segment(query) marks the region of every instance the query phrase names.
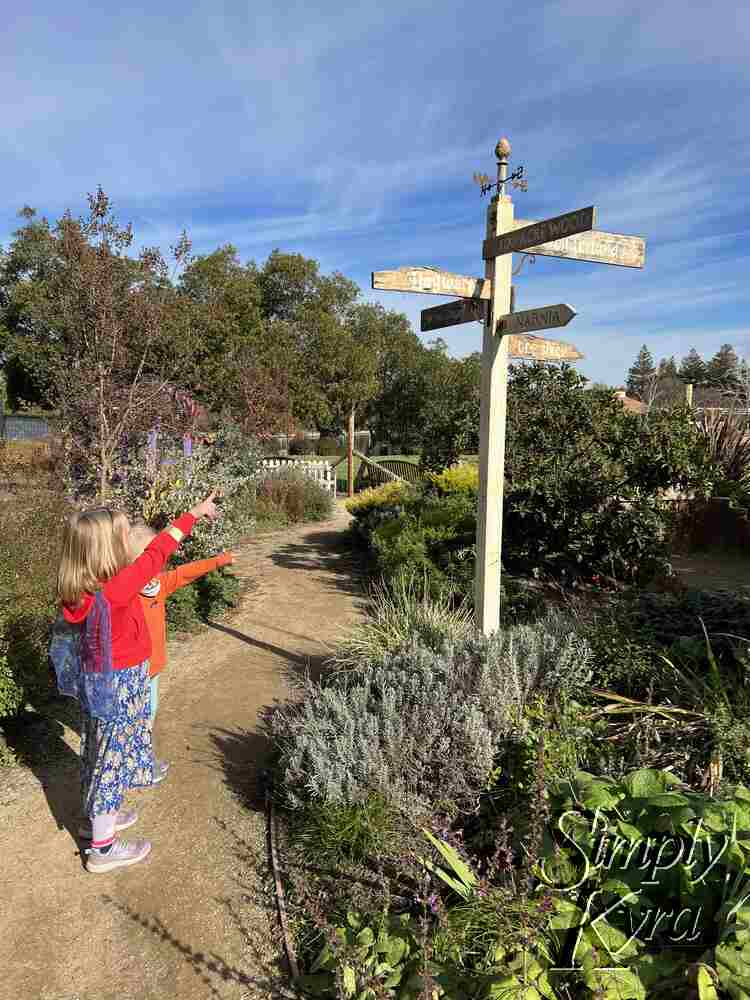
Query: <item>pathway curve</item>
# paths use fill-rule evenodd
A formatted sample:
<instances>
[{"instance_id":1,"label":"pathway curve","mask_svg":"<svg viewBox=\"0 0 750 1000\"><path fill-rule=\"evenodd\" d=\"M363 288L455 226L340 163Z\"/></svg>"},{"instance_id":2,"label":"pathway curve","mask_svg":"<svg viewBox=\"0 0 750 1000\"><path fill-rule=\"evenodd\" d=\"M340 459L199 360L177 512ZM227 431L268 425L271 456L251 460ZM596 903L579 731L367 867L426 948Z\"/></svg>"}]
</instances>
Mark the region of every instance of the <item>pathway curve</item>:
<instances>
[{"instance_id":1,"label":"pathway curve","mask_svg":"<svg viewBox=\"0 0 750 1000\"><path fill-rule=\"evenodd\" d=\"M229 622L213 624L188 641L170 644L170 664L163 678L155 736L156 751L173 762L170 774L163 786L129 794L142 815L134 831L153 840L153 855L141 865L97 877L83 871L73 834L78 816L76 734L66 731L66 759L33 772L17 770L0 795L0 995L19 1000L242 1000L275 994L283 979L270 880L266 868L264 814L255 792L255 776L266 746L256 727L258 710L288 694L293 676L321 665L341 624L359 615L359 587L341 533L349 519L340 502L334 520L254 539L239 550L235 571L249 581L250 591Z\"/></svg>"}]
</instances>

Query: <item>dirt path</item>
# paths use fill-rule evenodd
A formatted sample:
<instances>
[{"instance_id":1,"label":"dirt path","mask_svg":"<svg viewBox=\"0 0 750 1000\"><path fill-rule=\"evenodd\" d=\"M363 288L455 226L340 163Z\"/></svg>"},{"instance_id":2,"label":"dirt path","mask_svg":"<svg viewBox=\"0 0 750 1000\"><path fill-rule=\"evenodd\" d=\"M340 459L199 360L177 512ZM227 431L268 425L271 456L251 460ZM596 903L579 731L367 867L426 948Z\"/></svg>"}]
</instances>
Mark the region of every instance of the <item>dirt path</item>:
<instances>
[{"instance_id":1,"label":"dirt path","mask_svg":"<svg viewBox=\"0 0 750 1000\"><path fill-rule=\"evenodd\" d=\"M340 624L358 616L358 586L340 534L349 517L341 508L330 523L296 528L255 540L238 551L237 574L250 580L253 588L232 620L206 629L190 641L170 645L170 666L164 675L155 738L157 753L172 761L172 771L162 787L131 793L128 802L138 806L141 819L132 832L153 840L153 855L142 865L98 877L83 872L74 836L78 798L74 732L66 731L67 752L63 762L15 772L0 796L0 995L19 1000L224 1000L273 995L282 981L272 890L266 873L264 816L255 796L255 776L266 746L256 730L257 710L288 693L291 677L323 660Z\"/></svg>"}]
</instances>

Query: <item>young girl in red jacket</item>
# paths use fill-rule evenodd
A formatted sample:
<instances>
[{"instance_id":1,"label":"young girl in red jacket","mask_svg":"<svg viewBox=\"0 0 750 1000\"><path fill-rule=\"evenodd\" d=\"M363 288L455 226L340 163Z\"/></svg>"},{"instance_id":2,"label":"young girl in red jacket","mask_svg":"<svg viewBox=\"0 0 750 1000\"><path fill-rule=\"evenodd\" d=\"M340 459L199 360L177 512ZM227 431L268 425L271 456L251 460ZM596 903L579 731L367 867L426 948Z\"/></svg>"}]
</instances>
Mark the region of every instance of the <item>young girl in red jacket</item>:
<instances>
[{"instance_id":1,"label":"young girl in red jacket","mask_svg":"<svg viewBox=\"0 0 750 1000\"><path fill-rule=\"evenodd\" d=\"M72 515L65 529L57 586L66 625L82 627L80 664L75 684L82 711L81 752L81 776L83 812L91 820L91 846L87 852L87 871L101 873L138 863L148 856L152 846L147 840L124 841L115 834L137 822L136 812L119 812L126 791L131 787L153 784L156 773L150 737L148 685L151 642L138 594L158 573L199 518L218 516L213 494L154 538L142 554L132 563L128 544L129 522L125 514L103 508Z\"/></svg>"}]
</instances>

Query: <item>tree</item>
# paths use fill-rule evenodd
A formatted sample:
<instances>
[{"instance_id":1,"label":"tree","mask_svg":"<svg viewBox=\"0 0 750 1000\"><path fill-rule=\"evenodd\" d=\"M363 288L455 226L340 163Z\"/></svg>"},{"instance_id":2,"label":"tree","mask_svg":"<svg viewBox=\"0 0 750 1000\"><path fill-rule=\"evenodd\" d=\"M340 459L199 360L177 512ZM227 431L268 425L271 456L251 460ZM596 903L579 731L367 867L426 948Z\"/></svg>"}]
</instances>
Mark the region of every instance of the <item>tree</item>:
<instances>
[{"instance_id":1,"label":"tree","mask_svg":"<svg viewBox=\"0 0 750 1000\"><path fill-rule=\"evenodd\" d=\"M56 366L46 372L49 395L54 399L70 468L76 470L79 486L90 487L105 500L122 450L159 421L179 431L189 418L174 396L194 350L193 329L170 283L166 264L158 250L144 249L136 260L126 254L133 238L131 226L121 227L114 219L108 198L101 189L89 197L89 216L76 220L67 212L44 237L49 251L45 273L35 272L21 286L15 302L21 304L15 342L24 346L28 357L41 357L43 365L56 358ZM173 251L177 263L187 256L189 245L184 238Z\"/></svg>"},{"instance_id":2,"label":"tree","mask_svg":"<svg viewBox=\"0 0 750 1000\"><path fill-rule=\"evenodd\" d=\"M645 401L644 397L654 395L654 380L657 374L653 359L648 347L644 344L641 348L634 363L629 370L626 388L628 393L631 397Z\"/></svg>"},{"instance_id":3,"label":"tree","mask_svg":"<svg viewBox=\"0 0 750 1000\"><path fill-rule=\"evenodd\" d=\"M618 579L651 577L662 566L666 551L663 515L653 502L658 490L673 486L703 488L707 475L705 456L692 415L686 408L654 411L647 421L630 416L610 391L582 391L585 379L569 365L552 366L536 364L512 366L510 377L505 469L504 562L544 573L578 575L594 568Z\"/></svg>"},{"instance_id":4,"label":"tree","mask_svg":"<svg viewBox=\"0 0 750 1000\"><path fill-rule=\"evenodd\" d=\"M420 421L423 430L422 463L429 469L439 471L456 463L462 453L478 453L479 443L481 369L481 354L475 353L461 360L448 357L442 349L442 344L436 344L429 352L432 356L431 379L427 386Z\"/></svg>"},{"instance_id":5,"label":"tree","mask_svg":"<svg viewBox=\"0 0 750 1000\"><path fill-rule=\"evenodd\" d=\"M724 344L707 364L707 381L710 386L725 392L733 392L737 387L739 372L739 360L732 346L728 344Z\"/></svg>"},{"instance_id":6,"label":"tree","mask_svg":"<svg viewBox=\"0 0 750 1000\"><path fill-rule=\"evenodd\" d=\"M417 452L421 449L423 437L422 413L426 399L433 356L412 329L406 315L389 311L384 318L378 376L379 390L367 410L368 422L376 440L380 442L396 443L408 454Z\"/></svg>"},{"instance_id":7,"label":"tree","mask_svg":"<svg viewBox=\"0 0 750 1000\"><path fill-rule=\"evenodd\" d=\"M678 371L678 376L682 382L686 384L701 385L705 383L707 379L707 373L706 364L698 353L695 348L691 348L687 356L683 358Z\"/></svg>"},{"instance_id":8,"label":"tree","mask_svg":"<svg viewBox=\"0 0 750 1000\"><path fill-rule=\"evenodd\" d=\"M674 355L667 359L661 359L659 363L658 370L659 377L662 379L678 379L678 369Z\"/></svg>"},{"instance_id":9,"label":"tree","mask_svg":"<svg viewBox=\"0 0 750 1000\"><path fill-rule=\"evenodd\" d=\"M47 408L54 406L52 380L60 362L54 331L37 327L29 309L30 298L57 265L57 245L46 218L37 219L35 210L26 205L18 214L25 222L15 233L9 250L0 253L0 355L6 374L8 402L12 410L26 403Z\"/></svg>"}]
</instances>

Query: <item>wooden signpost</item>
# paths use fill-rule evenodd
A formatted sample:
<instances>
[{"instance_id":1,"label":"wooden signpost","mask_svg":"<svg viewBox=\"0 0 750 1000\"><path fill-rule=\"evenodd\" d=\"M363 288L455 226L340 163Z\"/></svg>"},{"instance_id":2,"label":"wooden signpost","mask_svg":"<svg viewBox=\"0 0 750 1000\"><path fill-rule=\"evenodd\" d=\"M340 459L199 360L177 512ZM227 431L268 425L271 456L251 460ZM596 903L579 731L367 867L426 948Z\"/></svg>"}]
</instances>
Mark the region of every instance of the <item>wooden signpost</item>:
<instances>
[{"instance_id":1,"label":"wooden signpost","mask_svg":"<svg viewBox=\"0 0 750 1000\"><path fill-rule=\"evenodd\" d=\"M533 223L506 231L485 240L483 246L483 256L486 260L515 251L528 250L528 248L588 231L594 228L596 217L596 210L593 206L559 216L549 220Z\"/></svg>"},{"instance_id":2,"label":"wooden signpost","mask_svg":"<svg viewBox=\"0 0 750 1000\"><path fill-rule=\"evenodd\" d=\"M454 295L470 299L478 299L489 300L491 296L490 282L484 279L453 274L435 269L422 267L404 267L397 270L374 272L372 276L372 287L376 289L428 293L440 295Z\"/></svg>"},{"instance_id":3,"label":"wooden signpost","mask_svg":"<svg viewBox=\"0 0 750 1000\"><path fill-rule=\"evenodd\" d=\"M571 361L579 360L584 357L574 346L568 343L529 335L509 335L508 340L508 355L515 358L550 362Z\"/></svg>"},{"instance_id":4,"label":"wooden signpost","mask_svg":"<svg viewBox=\"0 0 750 1000\"><path fill-rule=\"evenodd\" d=\"M594 231L590 231L541 244L518 251L531 256L540 255L642 269L645 264L645 242L641 237ZM516 220L517 225L524 227L533 224L526 220Z\"/></svg>"},{"instance_id":5,"label":"wooden signpost","mask_svg":"<svg viewBox=\"0 0 750 1000\"><path fill-rule=\"evenodd\" d=\"M482 300L461 299L421 311L421 331L425 332L470 322L484 322L486 317L487 303Z\"/></svg>"},{"instance_id":6,"label":"wooden signpost","mask_svg":"<svg viewBox=\"0 0 750 1000\"><path fill-rule=\"evenodd\" d=\"M428 267L405 267L395 270L372 272L372 288L457 296L459 300L421 311L421 330L427 331L474 321L483 322L480 427L480 483L477 528L477 557L475 587L475 611L478 625L487 636L499 628L500 582L508 356L549 362L578 360L584 356L571 344L537 337L531 331L565 327L576 314L566 303L515 312L511 281L513 252L641 268L645 262L645 241L638 237L594 231L597 210L592 206L543 221L514 220L512 199L506 194L511 144L503 137L495 148L498 165L497 193L487 210L487 230L481 253L485 261L485 279L452 274Z\"/></svg>"}]
</instances>

